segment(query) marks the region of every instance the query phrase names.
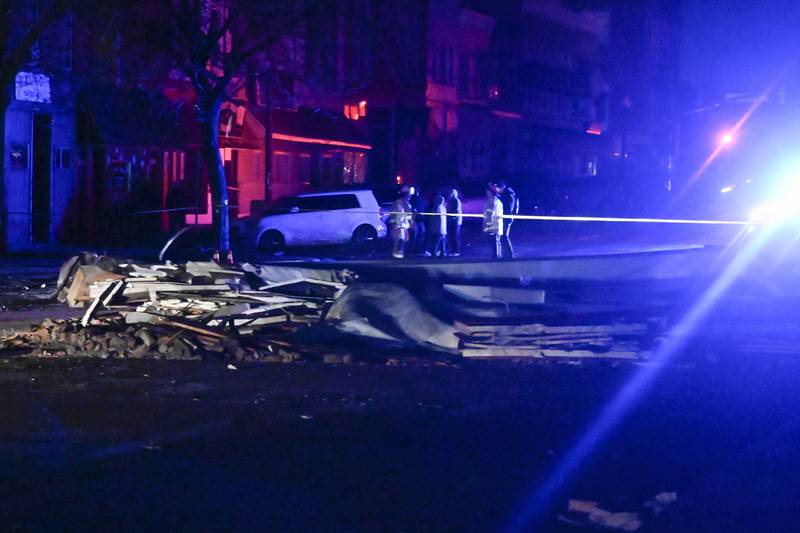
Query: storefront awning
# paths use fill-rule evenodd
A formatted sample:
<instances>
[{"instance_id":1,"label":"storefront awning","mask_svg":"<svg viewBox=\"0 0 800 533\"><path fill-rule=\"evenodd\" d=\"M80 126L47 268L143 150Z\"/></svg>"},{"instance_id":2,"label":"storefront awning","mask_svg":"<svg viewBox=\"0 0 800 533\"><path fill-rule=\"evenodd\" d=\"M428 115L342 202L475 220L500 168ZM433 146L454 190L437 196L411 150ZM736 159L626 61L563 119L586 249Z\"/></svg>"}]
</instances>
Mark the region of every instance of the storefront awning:
<instances>
[{"instance_id":1,"label":"storefront awning","mask_svg":"<svg viewBox=\"0 0 800 533\"><path fill-rule=\"evenodd\" d=\"M369 151L372 147L357 121L350 120L341 115L319 110L313 110L305 108L295 110L275 109L271 115L271 137L276 140L292 142L344 147Z\"/></svg>"}]
</instances>

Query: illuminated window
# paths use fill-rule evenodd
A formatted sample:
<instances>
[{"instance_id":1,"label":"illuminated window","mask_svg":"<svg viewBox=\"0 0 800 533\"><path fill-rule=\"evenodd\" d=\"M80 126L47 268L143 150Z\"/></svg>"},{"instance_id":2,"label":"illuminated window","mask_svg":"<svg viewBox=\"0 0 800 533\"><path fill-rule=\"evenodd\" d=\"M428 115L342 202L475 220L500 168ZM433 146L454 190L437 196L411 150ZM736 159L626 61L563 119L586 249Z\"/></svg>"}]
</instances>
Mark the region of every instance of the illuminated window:
<instances>
[{"instance_id":1,"label":"illuminated window","mask_svg":"<svg viewBox=\"0 0 800 533\"><path fill-rule=\"evenodd\" d=\"M366 176L366 159L365 154L358 152L343 152L342 182L345 184L353 184L364 183Z\"/></svg>"},{"instance_id":2,"label":"illuminated window","mask_svg":"<svg viewBox=\"0 0 800 533\"><path fill-rule=\"evenodd\" d=\"M356 104L344 104L344 114L346 118L353 120L358 120L361 118L366 117L367 113L367 101L362 101Z\"/></svg>"}]
</instances>

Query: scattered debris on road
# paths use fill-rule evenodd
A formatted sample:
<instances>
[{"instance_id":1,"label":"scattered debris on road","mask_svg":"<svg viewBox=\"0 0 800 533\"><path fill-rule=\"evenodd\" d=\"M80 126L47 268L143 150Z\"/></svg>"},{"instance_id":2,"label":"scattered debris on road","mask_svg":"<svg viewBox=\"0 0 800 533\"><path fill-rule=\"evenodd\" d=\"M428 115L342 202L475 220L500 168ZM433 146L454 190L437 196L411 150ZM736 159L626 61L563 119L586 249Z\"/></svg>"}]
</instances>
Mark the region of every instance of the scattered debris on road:
<instances>
[{"instance_id":1,"label":"scattered debris on road","mask_svg":"<svg viewBox=\"0 0 800 533\"><path fill-rule=\"evenodd\" d=\"M34 355L59 353L113 357L199 359L211 356L240 360L292 361L301 358L287 338L301 327L319 323L324 313L345 285L331 280L318 280L295 275L293 279L264 284L257 268L229 269L210 262L190 262L180 266L169 264L144 266L132 263L119 263L109 258L83 256L69 261L63 266L55 296L61 301L73 307L85 307L85 312L80 320L47 321L29 331L9 336L0 341L0 347L7 349L33 348Z\"/></svg>"},{"instance_id":2,"label":"scattered debris on road","mask_svg":"<svg viewBox=\"0 0 800 533\"><path fill-rule=\"evenodd\" d=\"M624 531L633 532L652 522L663 512L677 501L677 492L662 492L643 505L636 505L629 502L612 502L602 503L590 500L570 499L567 504L567 510L559 516L559 521L581 529Z\"/></svg>"},{"instance_id":3,"label":"scattered debris on road","mask_svg":"<svg viewBox=\"0 0 800 533\"><path fill-rule=\"evenodd\" d=\"M53 297L67 305L85 309L80 319L46 321L30 330L0 338L0 350L47 355L147 358L196 359L216 358L234 361L289 362L308 359L331 363L352 363L355 355L380 358L384 363L409 358L400 354L449 358L645 358L654 335L653 323L568 324L546 325L521 315L509 323L507 302L480 304L500 306L502 321L483 308L483 318L442 316L423 285L367 281L347 269L302 267L291 264L229 267L210 262L144 265L86 253L68 260L62 267ZM508 288L439 284L439 288L449 292L456 286L460 295L489 292L496 296L518 293ZM521 291L532 296L515 305L541 306L545 291Z\"/></svg>"},{"instance_id":4,"label":"scattered debris on road","mask_svg":"<svg viewBox=\"0 0 800 533\"><path fill-rule=\"evenodd\" d=\"M595 357L622 359L633 359L649 357L648 347L653 329L651 325L642 323L626 324L550 326L539 324L487 325L470 326L461 323L455 323L461 334L462 344L461 354L465 357L480 357L484 358L501 357Z\"/></svg>"}]
</instances>

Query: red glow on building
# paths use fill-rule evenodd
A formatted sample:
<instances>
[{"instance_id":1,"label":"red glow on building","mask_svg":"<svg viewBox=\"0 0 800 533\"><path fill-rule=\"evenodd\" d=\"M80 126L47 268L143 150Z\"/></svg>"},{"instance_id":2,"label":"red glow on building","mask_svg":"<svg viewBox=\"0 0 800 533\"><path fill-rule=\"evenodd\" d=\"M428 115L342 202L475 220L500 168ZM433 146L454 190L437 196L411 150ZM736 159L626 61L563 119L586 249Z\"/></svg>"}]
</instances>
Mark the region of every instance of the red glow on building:
<instances>
[{"instance_id":1,"label":"red glow on building","mask_svg":"<svg viewBox=\"0 0 800 533\"><path fill-rule=\"evenodd\" d=\"M281 140L302 143L307 143L354 148L365 150L372 150L372 145L326 139L314 138L276 133L272 133L271 138L277 140Z\"/></svg>"},{"instance_id":2,"label":"red glow on building","mask_svg":"<svg viewBox=\"0 0 800 533\"><path fill-rule=\"evenodd\" d=\"M600 125L595 123L592 123L586 130L587 134L599 136L602 135L602 130Z\"/></svg>"},{"instance_id":3,"label":"red glow on building","mask_svg":"<svg viewBox=\"0 0 800 533\"><path fill-rule=\"evenodd\" d=\"M345 104L343 112L346 118L353 120L358 120L361 118L366 117L367 113L367 102L363 100L356 104Z\"/></svg>"}]
</instances>

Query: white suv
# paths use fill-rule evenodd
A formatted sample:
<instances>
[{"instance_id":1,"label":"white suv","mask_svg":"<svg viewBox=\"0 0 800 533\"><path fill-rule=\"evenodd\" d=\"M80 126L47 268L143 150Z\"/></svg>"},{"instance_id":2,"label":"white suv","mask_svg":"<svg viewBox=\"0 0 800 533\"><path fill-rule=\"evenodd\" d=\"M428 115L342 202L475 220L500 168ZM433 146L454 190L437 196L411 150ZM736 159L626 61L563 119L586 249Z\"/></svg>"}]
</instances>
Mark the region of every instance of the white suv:
<instances>
[{"instance_id":1,"label":"white suv","mask_svg":"<svg viewBox=\"0 0 800 533\"><path fill-rule=\"evenodd\" d=\"M265 214L252 216L231 222L233 247L244 252L265 255L273 255L281 253L288 247L347 244L351 244L356 252L370 251L375 240L386 236L387 229L380 216L380 208L372 190L349 190L336 192L311 193L281 198L271 205Z\"/></svg>"}]
</instances>

